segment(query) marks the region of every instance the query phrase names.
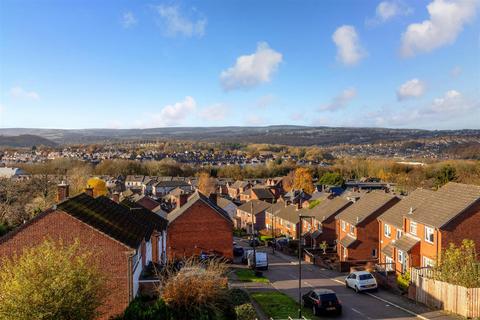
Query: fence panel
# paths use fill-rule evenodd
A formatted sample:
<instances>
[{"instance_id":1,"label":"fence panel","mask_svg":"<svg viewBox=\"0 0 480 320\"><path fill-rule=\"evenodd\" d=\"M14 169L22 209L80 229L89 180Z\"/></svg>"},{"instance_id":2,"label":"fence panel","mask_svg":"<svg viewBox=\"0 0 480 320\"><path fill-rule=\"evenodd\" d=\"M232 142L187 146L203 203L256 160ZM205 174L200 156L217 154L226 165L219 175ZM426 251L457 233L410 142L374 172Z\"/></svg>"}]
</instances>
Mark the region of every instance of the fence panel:
<instances>
[{"instance_id":1,"label":"fence panel","mask_svg":"<svg viewBox=\"0 0 480 320\"><path fill-rule=\"evenodd\" d=\"M447 283L441 281L437 281L431 278L431 271L427 269L416 269L412 268L411 273L411 283L416 286L415 300L428 306L448 311L470 318L480 317L480 288L468 288Z\"/></svg>"}]
</instances>

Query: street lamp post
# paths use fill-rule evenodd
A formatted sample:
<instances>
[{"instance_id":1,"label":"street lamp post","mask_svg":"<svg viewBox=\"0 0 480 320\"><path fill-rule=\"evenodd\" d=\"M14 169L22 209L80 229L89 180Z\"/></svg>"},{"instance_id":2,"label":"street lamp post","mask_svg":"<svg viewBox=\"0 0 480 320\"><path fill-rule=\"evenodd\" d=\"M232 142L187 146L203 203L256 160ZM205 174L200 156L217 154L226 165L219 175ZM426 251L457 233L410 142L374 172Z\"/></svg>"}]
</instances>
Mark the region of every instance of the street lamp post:
<instances>
[{"instance_id":1,"label":"street lamp post","mask_svg":"<svg viewBox=\"0 0 480 320\"><path fill-rule=\"evenodd\" d=\"M255 223L253 209L253 202L251 202L251 206L252 224L252 231L253 237L252 235L253 249L253 268L255 272L256 270L256 248L255 229Z\"/></svg>"},{"instance_id":2,"label":"street lamp post","mask_svg":"<svg viewBox=\"0 0 480 320\"><path fill-rule=\"evenodd\" d=\"M306 218L313 218L313 216L302 216L300 212L299 217L299 234L298 238L299 242L298 243L298 256L299 274L298 295L299 307L298 311L299 319L303 318L302 317L302 296L301 292L302 286L302 263L301 265L302 257L302 231L303 219Z\"/></svg>"}]
</instances>

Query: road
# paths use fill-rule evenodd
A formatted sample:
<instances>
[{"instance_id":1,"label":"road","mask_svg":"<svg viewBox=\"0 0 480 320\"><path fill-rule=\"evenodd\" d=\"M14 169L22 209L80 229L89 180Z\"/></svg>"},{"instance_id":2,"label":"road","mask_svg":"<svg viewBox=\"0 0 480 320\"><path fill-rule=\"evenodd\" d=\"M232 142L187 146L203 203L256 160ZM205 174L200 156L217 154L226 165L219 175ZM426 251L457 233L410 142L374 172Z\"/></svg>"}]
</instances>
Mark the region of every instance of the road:
<instances>
[{"instance_id":1,"label":"road","mask_svg":"<svg viewBox=\"0 0 480 320\"><path fill-rule=\"evenodd\" d=\"M347 289L343 281L344 275L334 271L322 269L314 265L302 262L302 294L303 294L314 288L327 288L335 291L343 306L343 313L341 317L331 317L333 319L422 319L449 320L458 318L449 316L439 311L433 311L423 306L417 305L404 298L383 290L373 293L363 293L357 294L351 289ZM270 248L262 248L260 250L269 252L269 270L263 273L270 281L274 288L287 294L298 301L298 263L296 259L279 252L272 256ZM237 239L237 243L247 248L248 244L245 241ZM322 317L322 319L330 319L327 317Z\"/></svg>"}]
</instances>

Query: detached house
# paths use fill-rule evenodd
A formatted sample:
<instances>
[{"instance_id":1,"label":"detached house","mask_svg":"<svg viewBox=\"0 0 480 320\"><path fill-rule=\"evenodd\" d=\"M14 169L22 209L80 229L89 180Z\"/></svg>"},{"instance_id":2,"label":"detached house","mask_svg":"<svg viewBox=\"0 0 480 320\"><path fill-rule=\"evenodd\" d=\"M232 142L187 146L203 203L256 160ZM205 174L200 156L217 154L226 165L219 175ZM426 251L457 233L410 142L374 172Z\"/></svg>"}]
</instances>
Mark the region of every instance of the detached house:
<instances>
[{"instance_id":1,"label":"detached house","mask_svg":"<svg viewBox=\"0 0 480 320\"><path fill-rule=\"evenodd\" d=\"M480 186L469 185L450 182L436 191L424 192L422 194L414 193L414 197L421 197L416 200L409 196L400 202L407 200L401 207L394 209L397 213L402 215L402 223L403 236L391 243L391 248L385 249L385 255L391 254L391 260L386 258L384 260L394 263L397 272L403 272L412 267L428 267L434 265L437 259L441 259L441 253L451 242L459 246L464 238L476 241L476 250L480 250Z\"/></svg>"},{"instance_id":2,"label":"detached house","mask_svg":"<svg viewBox=\"0 0 480 320\"><path fill-rule=\"evenodd\" d=\"M0 257L11 257L22 252L24 248L37 246L47 239L60 240L68 244L78 240L82 249L93 253L95 261L103 270L106 278L109 295L99 311L103 314L102 319L108 319L123 312L131 300L137 295L139 287L139 279L143 268L151 262L162 263L165 258L166 238L165 232L167 225L166 220L145 209L139 210L132 210L103 196L95 198L83 193L68 199L68 185L62 184L59 188L59 204L39 214L34 218L17 228L0 239Z\"/></svg>"},{"instance_id":3,"label":"detached house","mask_svg":"<svg viewBox=\"0 0 480 320\"><path fill-rule=\"evenodd\" d=\"M185 203L168 214L168 222L167 251L169 260L174 260L187 258L193 256L197 256L202 253L212 254L223 257L227 259L233 259L233 223L228 213L217 205L216 194L207 197L198 191L191 195Z\"/></svg>"},{"instance_id":4,"label":"detached house","mask_svg":"<svg viewBox=\"0 0 480 320\"><path fill-rule=\"evenodd\" d=\"M370 260L378 258L379 227L377 219L380 215L399 201L397 197L382 191L373 191L366 194L359 200L336 216L336 228L338 236L337 251L340 261L355 260Z\"/></svg>"}]
</instances>

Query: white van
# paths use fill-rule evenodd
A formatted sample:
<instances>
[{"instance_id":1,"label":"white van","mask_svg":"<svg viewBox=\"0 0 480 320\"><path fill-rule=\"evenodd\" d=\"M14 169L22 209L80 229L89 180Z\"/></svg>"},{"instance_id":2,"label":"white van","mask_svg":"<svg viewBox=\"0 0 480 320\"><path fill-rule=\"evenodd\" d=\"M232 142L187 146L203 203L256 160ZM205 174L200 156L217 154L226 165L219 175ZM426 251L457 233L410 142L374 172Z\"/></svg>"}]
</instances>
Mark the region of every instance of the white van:
<instances>
[{"instance_id":1,"label":"white van","mask_svg":"<svg viewBox=\"0 0 480 320\"><path fill-rule=\"evenodd\" d=\"M268 270L268 256L267 252L264 252L256 251L256 268L259 269L264 270ZM253 251L248 252L248 266L252 268L253 268Z\"/></svg>"}]
</instances>

